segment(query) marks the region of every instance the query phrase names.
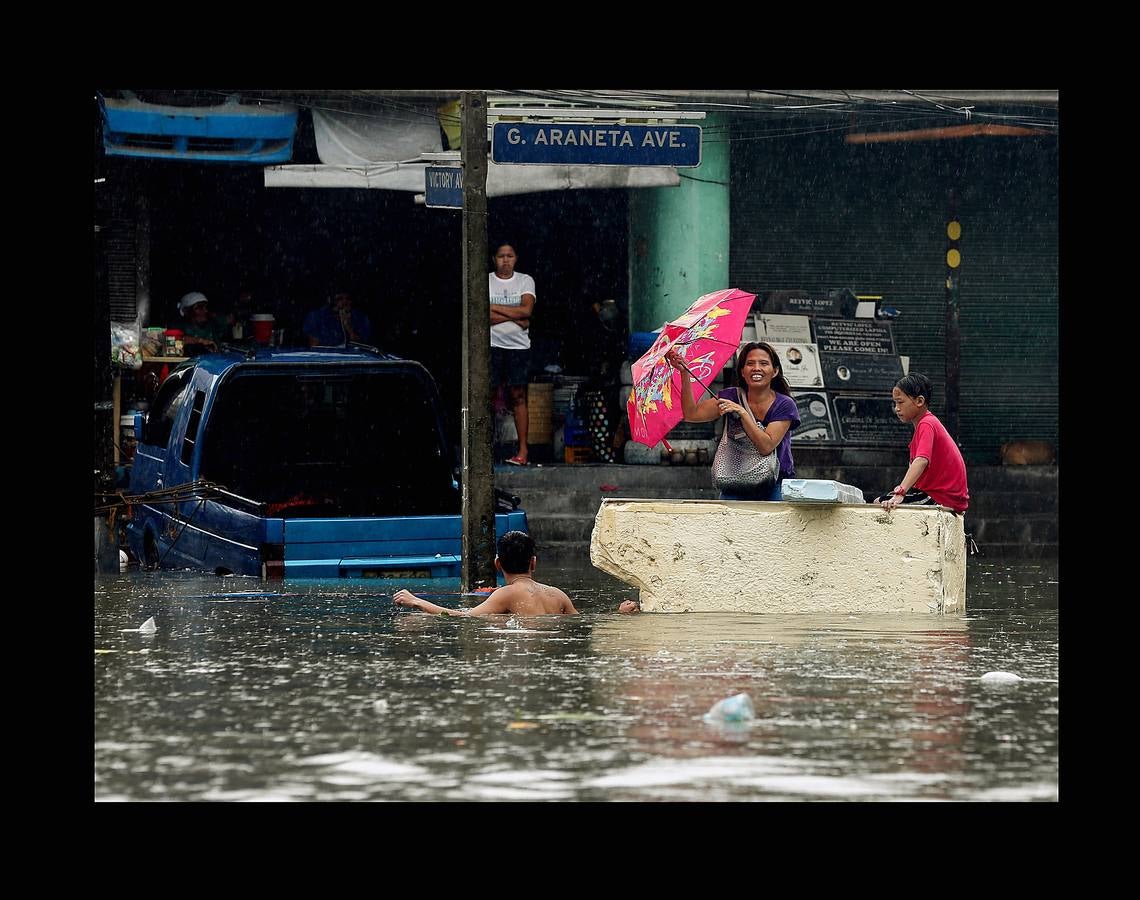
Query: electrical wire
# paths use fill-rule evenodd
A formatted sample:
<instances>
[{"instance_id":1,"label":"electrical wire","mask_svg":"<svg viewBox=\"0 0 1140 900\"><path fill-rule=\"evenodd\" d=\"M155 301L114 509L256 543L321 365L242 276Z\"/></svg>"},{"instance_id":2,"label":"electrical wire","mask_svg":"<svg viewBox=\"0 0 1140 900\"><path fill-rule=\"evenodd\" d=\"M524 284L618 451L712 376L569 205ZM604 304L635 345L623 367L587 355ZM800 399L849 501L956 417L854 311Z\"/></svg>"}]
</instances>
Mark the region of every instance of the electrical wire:
<instances>
[{"instance_id":1,"label":"electrical wire","mask_svg":"<svg viewBox=\"0 0 1140 900\"><path fill-rule=\"evenodd\" d=\"M667 91L642 90L488 89L488 112L494 114L494 104L516 103L557 104L535 107L534 113L555 117L560 106L643 107L647 117L668 118L669 110L690 110L731 113L738 117L731 123L703 125L703 139L711 144L792 138L854 129L850 117L854 115L862 132L871 129L896 130L903 125L941 121L996 122L1019 125L1055 133L1060 128L1055 109L1025 103L1026 111L1002 112L982 108L959 98L925 94L911 90L898 90L899 100L867 96L849 91L808 92L746 88L747 99L735 103L709 98L683 99ZM230 97L236 94L249 101L278 103L287 102L306 110L407 124L438 122L441 114L426 103L357 91L311 93L271 89L231 91L187 91L192 96ZM844 118L844 122L787 122L789 115L805 118L829 114ZM770 117L773 128L754 129L741 120L742 116Z\"/></svg>"}]
</instances>

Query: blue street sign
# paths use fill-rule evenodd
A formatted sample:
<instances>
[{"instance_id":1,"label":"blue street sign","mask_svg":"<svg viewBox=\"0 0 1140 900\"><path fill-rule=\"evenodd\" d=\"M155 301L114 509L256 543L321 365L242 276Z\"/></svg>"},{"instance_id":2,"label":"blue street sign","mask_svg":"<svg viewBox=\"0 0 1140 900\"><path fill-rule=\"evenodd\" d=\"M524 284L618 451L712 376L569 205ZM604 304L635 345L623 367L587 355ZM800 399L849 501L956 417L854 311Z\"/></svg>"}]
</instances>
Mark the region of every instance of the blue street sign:
<instances>
[{"instance_id":1,"label":"blue street sign","mask_svg":"<svg viewBox=\"0 0 1140 900\"><path fill-rule=\"evenodd\" d=\"M500 123L493 128L492 161L499 164L653 166L695 167L700 165L701 147L701 127L689 125L662 125L656 126L577 123Z\"/></svg>"},{"instance_id":2,"label":"blue street sign","mask_svg":"<svg viewBox=\"0 0 1140 900\"><path fill-rule=\"evenodd\" d=\"M432 207L463 209L463 192L462 169L458 167L430 167L425 168L425 206Z\"/></svg>"}]
</instances>

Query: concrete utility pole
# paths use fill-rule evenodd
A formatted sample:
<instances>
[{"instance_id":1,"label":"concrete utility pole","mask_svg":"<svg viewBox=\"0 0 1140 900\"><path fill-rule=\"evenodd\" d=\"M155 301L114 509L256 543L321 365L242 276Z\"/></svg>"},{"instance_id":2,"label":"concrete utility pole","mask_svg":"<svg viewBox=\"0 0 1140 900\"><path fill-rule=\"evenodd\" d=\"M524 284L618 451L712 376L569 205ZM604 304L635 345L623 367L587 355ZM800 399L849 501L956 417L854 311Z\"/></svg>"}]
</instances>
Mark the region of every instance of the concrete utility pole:
<instances>
[{"instance_id":1,"label":"concrete utility pole","mask_svg":"<svg viewBox=\"0 0 1140 900\"><path fill-rule=\"evenodd\" d=\"M95 426L94 491L97 504L114 486L113 442L119 424L113 415L114 406L112 398L113 378L111 367L110 312L109 293L106 266L105 235L97 222L94 227L95 243L94 340L94 422ZM105 514L96 514L94 524L95 556L95 571L105 573L117 573L119 556L117 542Z\"/></svg>"},{"instance_id":2,"label":"concrete utility pole","mask_svg":"<svg viewBox=\"0 0 1140 900\"><path fill-rule=\"evenodd\" d=\"M461 95L462 115L463 223L463 268L464 272L462 418L462 516L463 522L461 591L494 585L495 527L493 494L492 427L490 412L490 356L486 181L487 177L487 118L485 93L464 91Z\"/></svg>"}]
</instances>

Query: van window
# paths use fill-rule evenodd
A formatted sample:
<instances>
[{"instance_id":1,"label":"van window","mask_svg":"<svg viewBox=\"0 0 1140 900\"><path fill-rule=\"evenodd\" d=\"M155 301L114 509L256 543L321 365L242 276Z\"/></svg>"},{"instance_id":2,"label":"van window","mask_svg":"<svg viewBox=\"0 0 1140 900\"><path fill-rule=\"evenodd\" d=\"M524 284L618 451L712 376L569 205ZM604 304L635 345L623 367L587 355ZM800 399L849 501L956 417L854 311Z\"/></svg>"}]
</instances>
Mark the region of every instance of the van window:
<instances>
[{"instance_id":1,"label":"van window","mask_svg":"<svg viewBox=\"0 0 1140 900\"><path fill-rule=\"evenodd\" d=\"M282 516L370 516L451 514L460 512L460 498L452 480L451 462L442 440L432 386L416 371L391 369L347 375L253 372L236 374L218 391L203 435L200 476L223 486L233 493L267 504L267 513Z\"/></svg>"},{"instance_id":2,"label":"van window","mask_svg":"<svg viewBox=\"0 0 1140 900\"><path fill-rule=\"evenodd\" d=\"M145 425L143 439L144 444L160 447L166 447L175 421L188 392L194 367L187 367L171 374L161 386L153 402Z\"/></svg>"},{"instance_id":3,"label":"van window","mask_svg":"<svg viewBox=\"0 0 1140 900\"><path fill-rule=\"evenodd\" d=\"M191 463L199 428L206 395L206 391L198 390L194 396L194 401L185 431L181 456L181 462L188 467Z\"/></svg>"}]
</instances>

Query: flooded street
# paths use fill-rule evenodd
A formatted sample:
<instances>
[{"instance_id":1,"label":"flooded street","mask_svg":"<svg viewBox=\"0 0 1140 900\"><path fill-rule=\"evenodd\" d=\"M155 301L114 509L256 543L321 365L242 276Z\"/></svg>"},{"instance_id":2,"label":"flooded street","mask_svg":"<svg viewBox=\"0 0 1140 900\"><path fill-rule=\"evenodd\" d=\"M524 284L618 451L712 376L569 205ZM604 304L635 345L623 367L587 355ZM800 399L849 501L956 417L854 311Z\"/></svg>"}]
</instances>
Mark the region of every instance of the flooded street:
<instances>
[{"instance_id":1,"label":"flooded street","mask_svg":"<svg viewBox=\"0 0 1140 900\"><path fill-rule=\"evenodd\" d=\"M397 584L375 580L274 582L199 574L136 572L96 578L94 594L95 800L119 800L1056 800L1058 796L1058 575L1056 562L969 562L966 618L857 616L618 615L617 605L637 592L588 566L556 570L543 567L540 555L537 577L565 588L583 615L522 620L437 618L393 605L390 593L404 585L426 595L457 586ZM742 692L750 693L756 713L751 724L709 725L701 718L717 700ZM999 670L1021 678L1012 684L982 682L981 676ZM154 634L136 630L153 616ZM457 597L436 597L434 602L457 606Z\"/></svg>"}]
</instances>

